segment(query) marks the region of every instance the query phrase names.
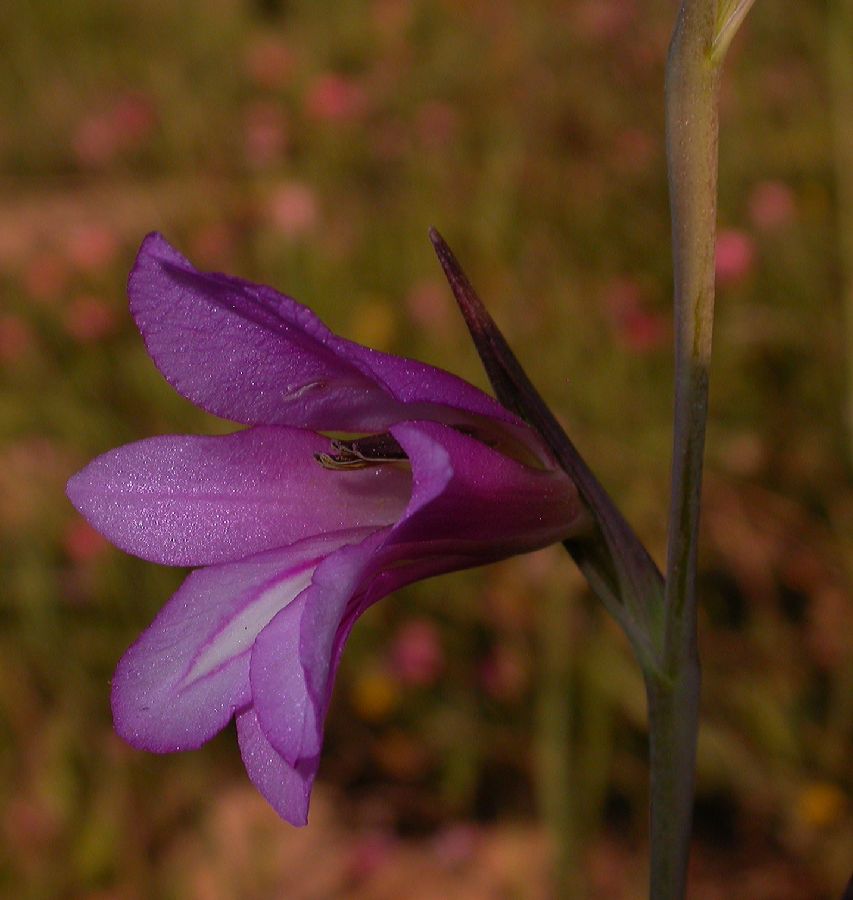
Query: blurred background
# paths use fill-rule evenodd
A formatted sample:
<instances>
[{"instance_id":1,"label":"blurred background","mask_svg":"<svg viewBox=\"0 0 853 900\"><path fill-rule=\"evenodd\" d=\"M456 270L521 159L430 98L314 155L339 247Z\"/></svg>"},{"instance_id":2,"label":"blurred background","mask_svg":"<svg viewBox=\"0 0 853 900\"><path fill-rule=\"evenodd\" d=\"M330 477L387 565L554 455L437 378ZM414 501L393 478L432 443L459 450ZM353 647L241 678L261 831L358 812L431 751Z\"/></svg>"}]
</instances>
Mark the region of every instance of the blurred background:
<instances>
[{"instance_id":1,"label":"blurred background","mask_svg":"<svg viewBox=\"0 0 853 900\"><path fill-rule=\"evenodd\" d=\"M107 696L113 665L184 577L113 550L77 516L62 494L66 478L97 453L152 434L231 430L173 394L147 357L126 309L125 278L144 233L157 228L198 265L269 283L311 305L333 329L353 339L440 365L486 386L427 239L428 226L439 226L574 440L659 560L664 559L672 381L669 234L662 133L663 67L675 3L658 0L545 0L531 4L483 0L146 0L26 0L4 6L0 30L0 894L21 898L544 898L549 896L550 827L563 834L576 897L639 898L645 894L647 779L643 687L623 637L597 607L560 547L410 588L376 606L355 629L339 675L309 829L298 831L280 822L247 782L231 728L199 752L158 758L128 749L112 734ZM833 152L832 96L852 57L830 53L826 3L757 4L729 56L723 87L717 326L701 552L701 641L705 680L692 884L695 898L835 898L853 862L851 584L853 537L850 442L845 430L844 259L837 174L847 167Z\"/></svg>"}]
</instances>

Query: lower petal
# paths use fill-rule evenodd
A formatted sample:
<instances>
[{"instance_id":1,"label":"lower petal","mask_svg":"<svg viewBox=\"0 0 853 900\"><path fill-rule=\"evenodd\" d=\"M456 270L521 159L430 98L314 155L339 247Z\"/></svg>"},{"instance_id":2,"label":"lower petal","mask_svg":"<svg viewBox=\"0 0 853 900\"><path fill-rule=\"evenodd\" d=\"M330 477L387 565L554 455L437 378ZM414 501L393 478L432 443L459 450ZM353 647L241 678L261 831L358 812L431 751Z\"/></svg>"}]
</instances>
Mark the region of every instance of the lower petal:
<instances>
[{"instance_id":1,"label":"lower petal","mask_svg":"<svg viewBox=\"0 0 853 900\"><path fill-rule=\"evenodd\" d=\"M133 746L157 752L168 752L199 747L225 726L236 710L250 704L249 667L250 650L257 634L309 584L320 561L348 541L364 538L364 529L311 538L284 549L261 554L239 562L194 571L120 661L112 683L112 706L116 731Z\"/></svg>"},{"instance_id":2,"label":"lower petal","mask_svg":"<svg viewBox=\"0 0 853 900\"><path fill-rule=\"evenodd\" d=\"M253 702L262 729L273 747L291 764L319 756L322 745L323 727L335 674L346 637L360 607L358 600L374 571L373 565L388 533L386 529L375 533L360 543L344 547L327 558L316 569L311 584L293 604L276 615L257 637L252 651L250 678Z\"/></svg>"},{"instance_id":3,"label":"lower petal","mask_svg":"<svg viewBox=\"0 0 853 900\"><path fill-rule=\"evenodd\" d=\"M240 712L236 718L238 740L242 758L249 778L262 795L283 819L295 826L306 825L311 790L319 762L319 757L301 761L295 766L289 764L270 744L260 726L254 707L248 707Z\"/></svg>"}]
</instances>

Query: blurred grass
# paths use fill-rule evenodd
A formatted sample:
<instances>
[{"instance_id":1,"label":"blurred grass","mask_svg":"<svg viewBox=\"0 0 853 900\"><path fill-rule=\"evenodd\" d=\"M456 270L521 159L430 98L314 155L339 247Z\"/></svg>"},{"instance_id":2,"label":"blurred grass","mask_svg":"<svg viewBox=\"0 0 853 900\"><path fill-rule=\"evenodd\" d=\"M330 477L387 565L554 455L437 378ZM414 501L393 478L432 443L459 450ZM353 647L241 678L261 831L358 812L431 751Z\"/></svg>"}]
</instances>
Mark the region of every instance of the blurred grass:
<instances>
[{"instance_id":1,"label":"blurred grass","mask_svg":"<svg viewBox=\"0 0 853 900\"><path fill-rule=\"evenodd\" d=\"M108 682L116 660L179 582L181 573L144 564L110 548L78 521L62 495L65 478L97 452L150 434L227 429L172 393L151 365L126 313L123 283L140 239L156 227L198 264L270 283L308 303L337 331L388 350L417 356L485 385L425 237L431 223L445 233L545 395L659 559L663 555L671 389L668 231L660 90L672 4L581 0L535 4L420 2L126 2L32 0L4 9L0 83L0 771L0 892L21 898L223 896L316 896L270 861L299 839L248 800L244 812L222 812L245 781L231 734L194 754L155 759L126 749L109 730ZM758 3L731 55L723 91L718 311L702 558L705 722L700 751L697 877L732 894L731 872L762 872L766 889L744 875L743 897L836 896L848 874L853 834L850 757L853 693L850 590L853 507L843 419L844 346L826 74L824 4L805 1L782 10ZM646 785L642 687L619 634L600 615L558 551L414 587L372 611L354 633L339 680L321 776L350 835L438 835L451 822L533 817L533 699L539 684L536 612L543 596L567 592L572 602L574 773L591 883L606 897L640 895ZM602 881L601 860L613 839L635 886ZM238 860L231 839L210 837L225 814L233 831L265 835ZM238 867L231 887L210 887L215 866ZM405 659L414 652L438 661L414 679ZM412 620L430 625L408 638Z\"/></svg>"}]
</instances>

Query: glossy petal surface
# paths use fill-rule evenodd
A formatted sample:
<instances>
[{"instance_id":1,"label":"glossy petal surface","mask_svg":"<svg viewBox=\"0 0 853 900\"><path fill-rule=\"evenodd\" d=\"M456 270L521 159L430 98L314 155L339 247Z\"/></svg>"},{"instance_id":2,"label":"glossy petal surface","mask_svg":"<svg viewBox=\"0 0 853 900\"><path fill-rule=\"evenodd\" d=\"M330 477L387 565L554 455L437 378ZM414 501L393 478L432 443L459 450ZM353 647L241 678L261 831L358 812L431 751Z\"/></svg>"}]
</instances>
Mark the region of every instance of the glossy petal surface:
<instances>
[{"instance_id":1,"label":"glossy petal surface","mask_svg":"<svg viewBox=\"0 0 853 900\"><path fill-rule=\"evenodd\" d=\"M238 714L236 718L238 740L242 758L249 778L262 795L283 819L293 825L300 826L307 824L308 809L311 789L319 763L319 757L302 761L296 766L289 765L273 748L260 727L254 707L249 707Z\"/></svg>"},{"instance_id":2,"label":"glossy petal surface","mask_svg":"<svg viewBox=\"0 0 853 900\"><path fill-rule=\"evenodd\" d=\"M396 425L392 432L410 456L414 480L413 497L405 513L392 529L372 535L360 545L344 547L317 567L311 586L293 603L276 616L256 639L250 670L253 700L262 729L274 748L291 764L319 755L322 745L322 730L339 658L353 622L371 604L402 585L443 572L470 566L558 540L566 535L579 510L573 484L561 474L534 469L507 458L478 441L444 425L429 421ZM298 659L300 665L282 665L281 659Z\"/></svg>"},{"instance_id":3,"label":"glossy petal surface","mask_svg":"<svg viewBox=\"0 0 853 900\"><path fill-rule=\"evenodd\" d=\"M253 701L263 731L276 750L291 764L318 756L322 745L322 730L335 671L346 635L347 613L366 581L373 557L388 535L386 530L371 536L358 545L347 546L330 556L317 567L311 586L290 606L279 613L258 636L252 654L250 674ZM291 661L283 666L282 659Z\"/></svg>"},{"instance_id":4,"label":"glossy petal surface","mask_svg":"<svg viewBox=\"0 0 853 900\"><path fill-rule=\"evenodd\" d=\"M197 566L236 560L316 534L393 523L403 511L410 495L411 475L404 467L380 466L345 472L330 471L319 466L312 454L330 449L328 439L310 432L287 428L259 427L221 437L172 436L151 438L102 454L69 481L67 492L73 503L99 531L124 550L150 560L170 565Z\"/></svg>"},{"instance_id":5,"label":"glossy petal surface","mask_svg":"<svg viewBox=\"0 0 853 900\"><path fill-rule=\"evenodd\" d=\"M324 721L343 648L357 617L387 593L418 579L495 560L561 540L583 527L584 515L574 486L533 431L489 396L445 371L363 347L334 335L311 311L273 289L224 275L199 272L156 233L144 241L128 283L132 311L154 361L175 388L199 407L254 427L224 437L155 437L103 454L69 481L68 497L98 530L129 552L166 564L208 566L191 574L117 666L111 697L116 729L133 746L160 752L198 747L236 717L239 745L250 778L282 818L303 825L322 749ZM317 430L363 436L334 448ZM328 454L319 466L314 454Z\"/></svg>"},{"instance_id":6,"label":"glossy petal surface","mask_svg":"<svg viewBox=\"0 0 853 900\"><path fill-rule=\"evenodd\" d=\"M430 544L431 551L452 554L471 553L484 558L510 555L543 546L565 538L577 526L581 511L577 492L571 480L560 470L535 468L521 463L476 439L436 422L406 422L393 427L392 433L410 458L413 476L412 499L389 541L394 544Z\"/></svg>"},{"instance_id":7,"label":"glossy petal surface","mask_svg":"<svg viewBox=\"0 0 853 900\"><path fill-rule=\"evenodd\" d=\"M489 396L451 374L419 362L385 354L335 336L309 309L271 288L224 275L199 272L157 233L145 239L129 280L130 307L151 356L166 378L183 396L218 416L249 424L281 424L317 430L383 431L389 424L410 418L453 418L454 410L517 424L518 420Z\"/></svg>"},{"instance_id":8,"label":"glossy petal surface","mask_svg":"<svg viewBox=\"0 0 853 900\"><path fill-rule=\"evenodd\" d=\"M250 703L249 670L250 653L257 634L307 587L320 560L346 543L364 538L363 530L321 536L232 564L208 567L192 573L119 663L113 680L112 703L115 726L119 734L135 747L161 752L199 747L225 726L236 710Z\"/></svg>"}]
</instances>

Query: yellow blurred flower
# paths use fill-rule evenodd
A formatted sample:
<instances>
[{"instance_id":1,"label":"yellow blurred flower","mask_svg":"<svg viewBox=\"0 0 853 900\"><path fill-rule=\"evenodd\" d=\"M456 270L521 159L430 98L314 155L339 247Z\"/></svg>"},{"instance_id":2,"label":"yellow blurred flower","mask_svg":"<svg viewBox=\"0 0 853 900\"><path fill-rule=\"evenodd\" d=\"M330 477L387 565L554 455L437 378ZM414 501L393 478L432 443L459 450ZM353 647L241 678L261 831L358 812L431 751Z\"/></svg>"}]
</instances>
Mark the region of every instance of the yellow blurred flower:
<instances>
[{"instance_id":1,"label":"yellow blurred flower","mask_svg":"<svg viewBox=\"0 0 853 900\"><path fill-rule=\"evenodd\" d=\"M844 812L846 805L846 797L842 790L835 785L827 782L815 782L805 786L801 791L798 799L797 812L799 818L802 823L812 828L817 829L823 828L836 822Z\"/></svg>"},{"instance_id":2,"label":"yellow blurred flower","mask_svg":"<svg viewBox=\"0 0 853 900\"><path fill-rule=\"evenodd\" d=\"M380 670L371 670L363 673L354 681L351 691L351 701L356 712L362 719L372 722L378 722L390 716L398 706L400 694L398 685L388 674Z\"/></svg>"},{"instance_id":3,"label":"yellow blurred flower","mask_svg":"<svg viewBox=\"0 0 853 900\"><path fill-rule=\"evenodd\" d=\"M366 296L356 306L351 322L352 339L360 343L366 344L380 350L388 351L395 335L396 325L393 313L388 303L382 297Z\"/></svg>"}]
</instances>

